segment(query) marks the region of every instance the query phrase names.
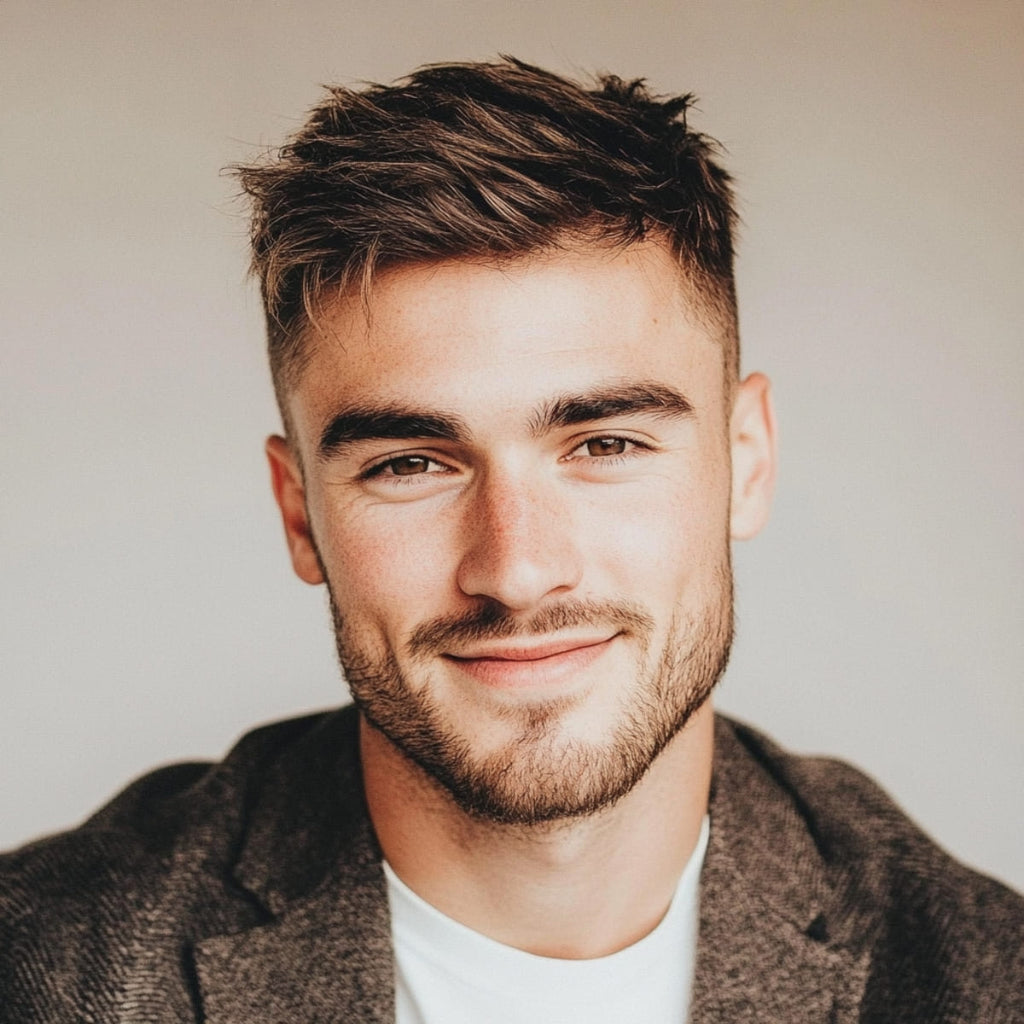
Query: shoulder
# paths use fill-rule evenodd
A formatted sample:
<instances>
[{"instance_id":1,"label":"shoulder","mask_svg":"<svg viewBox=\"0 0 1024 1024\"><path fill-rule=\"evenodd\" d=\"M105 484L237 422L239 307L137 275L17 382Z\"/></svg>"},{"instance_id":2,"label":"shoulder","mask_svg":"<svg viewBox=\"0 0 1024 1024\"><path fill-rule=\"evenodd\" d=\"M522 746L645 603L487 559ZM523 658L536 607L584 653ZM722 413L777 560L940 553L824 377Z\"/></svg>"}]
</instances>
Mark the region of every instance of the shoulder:
<instances>
[{"instance_id":1,"label":"shoulder","mask_svg":"<svg viewBox=\"0 0 1024 1024\"><path fill-rule=\"evenodd\" d=\"M26 1007L38 1007L38 1019L62 1019L56 1007L89 1006L103 994L127 985L142 963L150 976L177 977L182 945L205 933L257 924L260 912L231 879L231 870L247 821L248 811L287 752L332 716L316 715L265 726L244 736L220 763L182 763L161 768L135 781L78 828L47 837L0 856L0 991L4 991L8 1010L0 1010L0 1020L35 1020ZM184 986L178 986L180 1004L161 1011L169 1019L181 1019L191 1008ZM168 982L160 996L175 1003L175 985ZM13 1018L4 1015L21 1000L26 1008Z\"/></svg>"},{"instance_id":2,"label":"shoulder","mask_svg":"<svg viewBox=\"0 0 1024 1024\"><path fill-rule=\"evenodd\" d=\"M849 764L830 758L791 754L755 730L722 717L718 724L718 739L726 759L745 763L740 772L757 773L802 822L824 867L834 902L832 916L860 934L862 942L871 947L872 969L870 988L880 1007L899 1004L899 990L946 986L951 992L932 995L985 1010L991 1020L1011 1019L1010 1008L1024 1015L1024 898L1004 885L959 863L919 828L871 778Z\"/></svg>"}]
</instances>

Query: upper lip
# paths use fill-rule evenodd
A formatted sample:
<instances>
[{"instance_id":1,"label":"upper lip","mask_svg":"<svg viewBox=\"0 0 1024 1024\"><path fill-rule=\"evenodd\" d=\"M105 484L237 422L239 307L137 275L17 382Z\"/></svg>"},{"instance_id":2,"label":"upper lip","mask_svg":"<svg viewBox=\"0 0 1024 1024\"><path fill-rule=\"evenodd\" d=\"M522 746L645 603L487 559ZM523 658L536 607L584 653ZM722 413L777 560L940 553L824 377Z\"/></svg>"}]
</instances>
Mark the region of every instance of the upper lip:
<instances>
[{"instance_id":1,"label":"upper lip","mask_svg":"<svg viewBox=\"0 0 1024 1024\"><path fill-rule=\"evenodd\" d=\"M601 634L603 635L562 638L530 642L491 644L471 646L461 650L446 652L446 656L458 660L480 660L487 659L511 661L529 661L543 659L575 650L598 645L611 639L615 634Z\"/></svg>"}]
</instances>

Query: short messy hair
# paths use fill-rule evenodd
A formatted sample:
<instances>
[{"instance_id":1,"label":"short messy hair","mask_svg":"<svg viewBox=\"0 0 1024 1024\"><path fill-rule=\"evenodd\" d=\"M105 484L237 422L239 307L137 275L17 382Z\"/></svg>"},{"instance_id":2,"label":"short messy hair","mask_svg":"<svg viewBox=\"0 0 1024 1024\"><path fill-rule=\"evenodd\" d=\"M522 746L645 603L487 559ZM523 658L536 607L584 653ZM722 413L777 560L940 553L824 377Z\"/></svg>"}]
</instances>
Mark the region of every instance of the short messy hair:
<instances>
[{"instance_id":1,"label":"short messy hair","mask_svg":"<svg viewBox=\"0 0 1024 1024\"><path fill-rule=\"evenodd\" d=\"M232 167L251 203L252 274L259 279L266 316L271 369L280 404L302 368L306 334L329 296L368 286L375 272L394 266L457 258L509 259L537 252L583 237L626 246L652 235L666 242L676 259L698 317L720 337L730 380L738 370L738 338L733 263L736 215L730 177L718 162L719 144L686 124L693 96L659 97L643 83L601 74L592 89L507 56L495 62L428 65L390 86L373 84L358 90L335 85L286 144L259 162Z\"/></svg>"}]
</instances>

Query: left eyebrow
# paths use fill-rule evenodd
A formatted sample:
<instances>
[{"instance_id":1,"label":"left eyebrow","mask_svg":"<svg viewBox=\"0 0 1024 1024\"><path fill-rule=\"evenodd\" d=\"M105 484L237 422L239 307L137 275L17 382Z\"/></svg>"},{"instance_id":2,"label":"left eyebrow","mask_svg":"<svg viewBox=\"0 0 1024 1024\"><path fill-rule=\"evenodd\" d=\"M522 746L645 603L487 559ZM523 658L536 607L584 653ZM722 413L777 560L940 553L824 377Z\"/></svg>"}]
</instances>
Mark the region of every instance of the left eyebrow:
<instances>
[{"instance_id":1,"label":"left eyebrow","mask_svg":"<svg viewBox=\"0 0 1024 1024\"><path fill-rule=\"evenodd\" d=\"M636 413L666 418L686 418L693 414L693 406L681 392L660 383L640 381L600 385L577 394L562 395L544 404L532 420L530 426L532 434L539 435L551 430Z\"/></svg>"}]
</instances>

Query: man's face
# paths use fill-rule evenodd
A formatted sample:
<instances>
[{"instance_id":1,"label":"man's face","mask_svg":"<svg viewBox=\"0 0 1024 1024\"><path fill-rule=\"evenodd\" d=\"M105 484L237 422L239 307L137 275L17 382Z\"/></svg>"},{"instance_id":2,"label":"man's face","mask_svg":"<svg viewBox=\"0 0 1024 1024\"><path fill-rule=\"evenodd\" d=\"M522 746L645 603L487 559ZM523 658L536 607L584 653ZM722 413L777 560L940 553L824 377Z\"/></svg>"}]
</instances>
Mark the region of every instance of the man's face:
<instances>
[{"instance_id":1,"label":"man's face","mask_svg":"<svg viewBox=\"0 0 1024 1024\"><path fill-rule=\"evenodd\" d=\"M358 295L335 303L290 399L292 448L275 438L268 448L296 571L309 582L328 581L342 666L362 713L399 751L447 788L464 809L497 821L533 822L590 813L626 794L710 692L727 659L732 627L729 539L734 449L743 478L731 512L734 532L753 533L764 511L749 508L750 475L764 474L771 423L763 378L734 387L724 379L722 347L688 314L677 268L663 245L648 243L618 250L594 246L496 264L456 261L390 270L376 280L367 305ZM746 404L742 429L730 420L734 393ZM749 425L760 417L763 437L751 447Z\"/></svg>"}]
</instances>

